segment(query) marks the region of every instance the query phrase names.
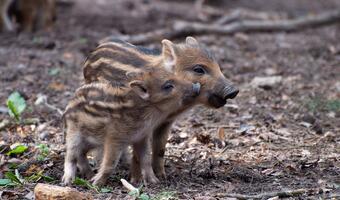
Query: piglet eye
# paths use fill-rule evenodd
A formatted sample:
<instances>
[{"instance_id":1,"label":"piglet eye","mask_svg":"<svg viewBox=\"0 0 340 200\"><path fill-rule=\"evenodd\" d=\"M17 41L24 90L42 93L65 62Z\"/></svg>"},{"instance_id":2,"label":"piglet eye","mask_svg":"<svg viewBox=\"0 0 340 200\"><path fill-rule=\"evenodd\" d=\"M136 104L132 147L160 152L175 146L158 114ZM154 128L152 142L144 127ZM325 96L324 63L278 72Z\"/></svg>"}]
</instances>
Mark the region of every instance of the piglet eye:
<instances>
[{"instance_id":1,"label":"piglet eye","mask_svg":"<svg viewBox=\"0 0 340 200\"><path fill-rule=\"evenodd\" d=\"M193 71L198 74L201 75L207 74L206 73L206 71L203 65L196 65L193 67Z\"/></svg>"},{"instance_id":2,"label":"piglet eye","mask_svg":"<svg viewBox=\"0 0 340 200\"><path fill-rule=\"evenodd\" d=\"M162 85L162 90L167 91L171 91L174 87L173 83L171 81L167 81L166 83Z\"/></svg>"}]
</instances>

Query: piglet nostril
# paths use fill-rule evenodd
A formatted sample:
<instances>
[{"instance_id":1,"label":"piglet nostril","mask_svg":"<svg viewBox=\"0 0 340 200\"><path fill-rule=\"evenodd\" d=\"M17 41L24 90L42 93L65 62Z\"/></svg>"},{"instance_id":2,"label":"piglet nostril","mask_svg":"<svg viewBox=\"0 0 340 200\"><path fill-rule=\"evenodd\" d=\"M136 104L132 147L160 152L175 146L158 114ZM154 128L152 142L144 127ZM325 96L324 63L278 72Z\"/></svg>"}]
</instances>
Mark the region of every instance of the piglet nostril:
<instances>
[{"instance_id":1,"label":"piglet nostril","mask_svg":"<svg viewBox=\"0 0 340 200\"><path fill-rule=\"evenodd\" d=\"M226 94L225 99L232 99L236 97L238 95L239 91L238 89L231 89L233 90L228 90L230 91Z\"/></svg>"}]
</instances>

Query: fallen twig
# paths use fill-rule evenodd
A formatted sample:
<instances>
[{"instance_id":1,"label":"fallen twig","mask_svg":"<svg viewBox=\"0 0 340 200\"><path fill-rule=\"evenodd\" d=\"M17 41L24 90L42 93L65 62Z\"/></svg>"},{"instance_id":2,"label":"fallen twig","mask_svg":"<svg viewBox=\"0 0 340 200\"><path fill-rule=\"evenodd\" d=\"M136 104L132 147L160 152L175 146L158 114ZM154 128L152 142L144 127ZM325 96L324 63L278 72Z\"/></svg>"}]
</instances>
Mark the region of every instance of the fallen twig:
<instances>
[{"instance_id":1,"label":"fallen twig","mask_svg":"<svg viewBox=\"0 0 340 200\"><path fill-rule=\"evenodd\" d=\"M198 18L202 20L203 21L207 21L208 18L205 14L203 10L203 5L205 2L205 0L196 0L196 1L194 6L198 14Z\"/></svg>"},{"instance_id":2,"label":"fallen twig","mask_svg":"<svg viewBox=\"0 0 340 200\"><path fill-rule=\"evenodd\" d=\"M220 25L221 25L233 22L237 20L251 19L252 20L276 20L281 18L281 16L279 15L275 15L270 13L260 12L255 12L250 10L240 9L235 9L237 10L233 10L230 14L224 15L217 20L216 20L215 24Z\"/></svg>"},{"instance_id":3,"label":"fallen twig","mask_svg":"<svg viewBox=\"0 0 340 200\"><path fill-rule=\"evenodd\" d=\"M314 194L319 193L320 189L318 188L314 188L312 189L302 189L290 190L274 192L264 193L259 194L255 195L248 195L228 193L218 193L214 196L217 197L221 198L225 197L228 197L240 199L267 199L273 197L293 197L298 196L304 194Z\"/></svg>"},{"instance_id":4,"label":"fallen twig","mask_svg":"<svg viewBox=\"0 0 340 200\"><path fill-rule=\"evenodd\" d=\"M48 108L54 111L58 111L56 112L61 116L63 115L63 111L55 106L48 103L47 100L47 96L42 94L38 94L38 97L36 101L35 100L35 105L43 104L44 105Z\"/></svg>"},{"instance_id":5,"label":"fallen twig","mask_svg":"<svg viewBox=\"0 0 340 200\"><path fill-rule=\"evenodd\" d=\"M45 106L52 110L57 111L57 112L61 117L63 115L63 111L55 106L50 104L46 101L45 103L44 101Z\"/></svg>"},{"instance_id":6,"label":"fallen twig","mask_svg":"<svg viewBox=\"0 0 340 200\"><path fill-rule=\"evenodd\" d=\"M328 24L335 23L340 21L340 9L335 11L330 11L315 15L310 15L302 17L296 19L276 20L243 20L231 23L223 26L218 24L209 24L193 22L183 21L176 21L170 29L161 29L141 34L133 35L111 36L103 39L99 43L107 42L116 39L125 40L135 44L140 44L154 41L158 41L164 38L170 39L183 36L190 35L197 35L206 33L213 34L233 34L239 32L262 32L285 31L294 31L301 30L307 28L316 27Z\"/></svg>"}]
</instances>

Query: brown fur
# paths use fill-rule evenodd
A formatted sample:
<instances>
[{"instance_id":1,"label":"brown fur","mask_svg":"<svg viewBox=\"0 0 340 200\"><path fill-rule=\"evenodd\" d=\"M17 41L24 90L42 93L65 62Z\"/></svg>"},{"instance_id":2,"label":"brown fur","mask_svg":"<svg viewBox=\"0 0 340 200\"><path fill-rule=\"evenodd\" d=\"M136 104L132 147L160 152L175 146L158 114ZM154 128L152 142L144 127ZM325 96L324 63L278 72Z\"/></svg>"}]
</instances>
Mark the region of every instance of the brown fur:
<instances>
[{"instance_id":1,"label":"brown fur","mask_svg":"<svg viewBox=\"0 0 340 200\"><path fill-rule=\"evenodd\" d=\"M56 16L56 9L55 0L2 0L0 4L1 18L0 26L2 30L9 31L15 31L15 21L18 26L18 30L21 31L33 32L41 29L44 30L49 30L54 23Z\"/></svg>"},{"instance_id":2,"label":"brown fur","mask_svg":"<svg viewBox=\"0 0 340 200\"><path fill-rule=\"evenodd\" d=\"M90 55L85 63L83 70L86 84L95 81L108 81L120 85L127 85L127 80L124 75L126 71L145 70L152 68L164 68L172 72L178 77L193 82L198 82L202 85L200 96L190 105L183 107L175 112L161 123L153 132L153 169L159 177L165 177L164 162L164 157L165 147L168 136L168 131L176 117L188 109L197 104L202 104L216 108L223 106L228 98L233 98L237 95L238 91L234 85L223 75L216 60L211 52L200 44L192 37L187 37L186 42L179 44L175 44L168 40L162 40L162 51L158 52L121 41L115 41L102 44ZM204 74L198 73L197 68L204 70ZM135 175L137 180L139 175ZM132 161L133 164L138 162Z\"/></svg>"},{"instance_id":3,"label":"brown fur","mask_svg":"<svg viewBox=\"0 0 340 200\"><path fill-rule=\"evenodd\" d=\"M150 137L153 129L157 126L169 115L187 104L191 103L198 94L191 82L179 79L172 74L163 70L152 70L152 72L136 73L129 73L129 87L125 86L116 86L109 83L91 83L81 87L76 92L76 96L69 103L65 111L64 118L66 133L66 152L63 182L67 184L74 180L77 166L82 175L92 175L90 167L86 158L86 154L91 150L103 146L103 158L98 172L92 179L93 183L97 185L104 184L107 178L111 173L117 163L122 152L127 146L132 145L135 158L139 165L132 165L131 173L141 172L144 181L154 183L158 181L152 169L149 148ZM170 90L164 87L171 85Z\"/></svg>"}]
</instances>

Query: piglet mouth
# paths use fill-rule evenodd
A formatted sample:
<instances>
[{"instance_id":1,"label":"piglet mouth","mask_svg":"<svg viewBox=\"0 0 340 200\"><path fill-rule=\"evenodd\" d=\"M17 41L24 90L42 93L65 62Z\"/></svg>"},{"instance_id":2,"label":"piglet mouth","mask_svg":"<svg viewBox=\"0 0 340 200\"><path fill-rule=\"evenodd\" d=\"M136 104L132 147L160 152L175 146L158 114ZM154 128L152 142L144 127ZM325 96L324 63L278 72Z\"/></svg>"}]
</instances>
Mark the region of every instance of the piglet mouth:
<instances>
[{"instance_id":1,"label":"piglet mouth","mask_svg":"<svg viewBox=\"0 0 340 200\"><path fill-rule=\"evenodd\" d=\"M227 103L227 99L223 98L218 95L214 94L210 95L212 96L209 96L208 100L210 105L214 107L214 108L218 108L222 107Z\"/></svg>"},{"instance_id":2,"label":"piglet mouth","mask_svg":"<svg viewBox=\"0 0 340 200\"><path fill-rule=\"evenodd\" d=\"M208 100L210 105L216 108L219 108L223 106L227 103L227 99L232 99L236 97L238 95L239 91L238 89L232 86L230 87L226 87L221 91L222 95L214 94L214 93L209 96Z\"/></svg>"}]
</instances>

